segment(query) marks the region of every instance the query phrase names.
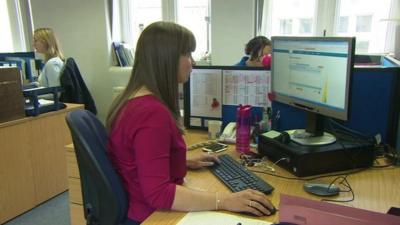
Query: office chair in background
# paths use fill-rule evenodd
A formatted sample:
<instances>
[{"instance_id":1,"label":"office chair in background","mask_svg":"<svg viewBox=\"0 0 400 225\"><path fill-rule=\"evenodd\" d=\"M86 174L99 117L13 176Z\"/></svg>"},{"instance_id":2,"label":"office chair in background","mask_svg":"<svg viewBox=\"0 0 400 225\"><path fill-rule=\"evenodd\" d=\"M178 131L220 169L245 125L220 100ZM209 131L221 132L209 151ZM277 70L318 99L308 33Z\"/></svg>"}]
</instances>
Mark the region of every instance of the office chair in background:
<instances>
[{"instance_id":1,"label":"office chair in background","mask_svg":"<svg viewBox=\"0 0 400 225\"><path fill-rule=\"evenodd\" d=\"M80 109L67 113L66 120L71 132L80 174L82 193L84 208L84 214L88 225L125 225L129 224L126 217L128 204L127 196L122 184L119 176L113 167L107 155L106 146L108 137L106 129L100 121L89 111Z\"/></svg>"}]
</instances>

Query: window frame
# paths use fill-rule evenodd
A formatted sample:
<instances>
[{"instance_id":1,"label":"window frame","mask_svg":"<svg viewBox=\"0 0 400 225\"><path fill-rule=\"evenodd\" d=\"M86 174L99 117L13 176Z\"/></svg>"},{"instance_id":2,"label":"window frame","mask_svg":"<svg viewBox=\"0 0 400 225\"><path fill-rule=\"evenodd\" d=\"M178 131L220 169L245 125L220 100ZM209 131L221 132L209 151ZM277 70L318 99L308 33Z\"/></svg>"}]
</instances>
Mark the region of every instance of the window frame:
<instances>
[{"instance_id":1,"label":"window frame","mask_svg":"<svg viewBox=\"0 0 400 225\"><path fill-rule=\"evenodd\" d=\"M313 27L312 36L333 36L340 35L340 33L335 33L339 25L340 15L340 0L316 0L316 7L314 16L313 21ZM272 13L270 13L272 8L272 0L264 0L264 2L261 31L257 35L264 35L270 37L273 35L271 26L272 24ZM394 37L393 28L388 27L385 42L385 46L382 53L394 52L393 44L389 43ZM393 8L400 8L400 0L391 0L389 4L391 9L389 13L389 18L400 18L400 12L395 11ZM349 25L350 19L347 25L347 29L350 29ZM368 50L372 53L366 53L369 54L376 54ZM371 44L371 40L369 40L369 44ZM365 54L364 52L360 52L361 54ZM361 34L362 36L362 32L357 32ZM294 28L292 24L292 29Z\"/></svg>"},{"instance_id":2,"label":"window frame","mask_svg":"<svg viewBox=\"0 0 400 225\"><path fill-rule=\"evenodd\" d=\"M113 11L116 10L118 11L112 13L112 40L118 42L123 42L128 44L134 49L136 45L135 40L131 39L134 35L134 31L130 23L134 15L130 14L130 10L124 10L130 8L133 1L131 0L113 0L112 5ZM160 0L161 4L161 16L163 21L169 21L178 22L178 9L177 5L179 0ZM211 35L210 37L211 28L209 31L207 38L207 43L208 51L211 51L211 45L210 47L211 40ZM210 9L208 7L209 12L210 14ZM210 1L208 0L210 7Z\"/></svg>"},{"instance_id":3,"label":"window frame","mask_svg":"<svg viewBox=\"0 0 400 225\"><path fill-rule=\"evenodd\" d=\"M32 37L33 27L31 15L31 8L30 1L10 0L5 0L8 8L8 13L11 33L13 45L13 52L20 52L31 51L33 50L32 43Z\"/></svg>"}]
</instances>

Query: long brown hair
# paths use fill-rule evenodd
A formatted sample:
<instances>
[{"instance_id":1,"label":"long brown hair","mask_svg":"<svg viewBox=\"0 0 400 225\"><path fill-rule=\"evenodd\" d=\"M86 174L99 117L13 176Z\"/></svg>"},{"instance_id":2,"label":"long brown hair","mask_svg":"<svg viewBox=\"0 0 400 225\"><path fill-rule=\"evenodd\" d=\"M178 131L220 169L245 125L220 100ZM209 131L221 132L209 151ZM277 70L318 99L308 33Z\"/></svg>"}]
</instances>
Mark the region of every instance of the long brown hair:
<instances>
[{"instance_id":1,"label":"long brown hair","mask_svg":"<svg viewBox=\"0 0 400 225\"><path fill-rule=\"evenodd\" d=\"M50 59L55 57L59 57L62 61L65 61L59 42L55 35L54 31L50 28L39 28L34 31L34 39L42 41L46 46L46 51L44 54L45 58L45 62L46 62Z\"/></svg>"},{"instance_id":2,"label":"long brown hair","mask_svg":"<svg viewBox=\"0 0 400 225\"><path fill-rule=\"evenodd\" d=\"M180 56L193 52L196 46L196 42L193 33L184 27L171 22L155 22L146 27L143 31L138 40L135 55L134 63L131 75L128 83L124 91L113 102L109 111L106 122L106 126L110 131L114 121L123 107L132 95L136 93L141 87L145 87L163 102L170 111L176 122L178 128L182 131L182 126L179 121L180 117L178 101L178 69Z\"/></svg>"}]
</instances>

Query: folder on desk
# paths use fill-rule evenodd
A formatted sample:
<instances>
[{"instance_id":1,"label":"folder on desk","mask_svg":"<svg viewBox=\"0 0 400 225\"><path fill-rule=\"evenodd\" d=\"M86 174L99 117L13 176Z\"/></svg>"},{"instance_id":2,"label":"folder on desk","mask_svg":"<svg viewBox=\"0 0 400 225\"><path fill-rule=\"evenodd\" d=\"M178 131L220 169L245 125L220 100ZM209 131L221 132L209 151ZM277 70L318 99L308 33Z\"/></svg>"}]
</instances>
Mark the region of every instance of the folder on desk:
<instances>
[{"instance_id":1,"label":"folder on desk","mask_svg":"<svg viewBox=\"0 0 400 225\"><path fill-rule=\"evenodd\" d=\"M400 217L382 213L340 205L319 201L305 199L303 198L286 195L281 194L280 205L279 221L301 225L329 225L333 224L338 225L374 225L378 224L393 225L400 225Z\"/></svg>"}]
</instances>

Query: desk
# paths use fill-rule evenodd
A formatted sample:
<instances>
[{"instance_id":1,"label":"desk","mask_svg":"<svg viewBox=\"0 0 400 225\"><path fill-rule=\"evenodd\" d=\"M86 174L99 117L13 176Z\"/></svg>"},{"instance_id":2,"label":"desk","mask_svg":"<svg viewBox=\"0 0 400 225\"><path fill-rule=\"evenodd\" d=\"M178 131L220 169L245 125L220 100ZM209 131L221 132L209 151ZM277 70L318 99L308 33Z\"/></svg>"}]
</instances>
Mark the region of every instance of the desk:
<instances>
[{"instance_id":1,"label":"desk","mask_svg":"<svg viewBox=\"0 0 400 225\"><path fill-rule=\"evenodd\" d=\"M83 107L83 105L71 104L67 104L67 108L57 111L45 113L35 117L28 117L3 123L0 124L0 141L1 145L0 154L0 224L5 222L31 209L41 203L67 190L67 174L65 154L63 150L65 145L71 143L71 139L69 130L65 121L65 116L67 112Z\"/></svg>"},{"instance_id":2,"label":"desk","mask_svg":"<svg viewBox=\"0 0 400 225\"><path fill-rule=\"evenodd\" d=\"M386 212L392 206L399 206L400 202L400 182L398 181L400 177L400 168L390 168L386 169L371 169L349 176L348 180L354 190L355 196L355 201L348 203L341 203L344 205L366 209L381 212ZM83 214L83 206L80 183L79 172L74 152L73 145L69 144L64 148L67 156L70 205L71 221L71 225L85 225L85 220ZM256 173L258 175L263 178L276 189L268 197L275 206L279 207L279 197L280 193L294 195L310 199L319 200L319 198L303 191L303 187L304 181L289 180ZM206 190L214 192L231 192L226 186L207 170L189 171L185 179L185 186L196 189ZM186 214L185 212L163 211L157 211L141 224L146 225L155 225L162 224L164 225L175 224ZM207 134L203 131L199 131L191 130L184 136L185 142L189 145L200 142L207 141ZM234 151L234 146L230 145L229 150L219 154L228 153L238 159L238 154ZM288 172L278 167L275 167L279 175L294 177ZM334 199L349 199L352 195L349 193L343 193ZM278 213L274 216L260 218L270 221L277 221L278 217ZM201 150L188 151L188 155L202 154ZM330 182L333 178L329 178L321 179L321 181Z\"/></svg>"},{"instance_id":3,"label":"desk","mask_svg":"<svg viewBox=\"0 0 400 225\"><path fill-rule=\"evenodd\" d=\"M371 169L348 176L348 180L355 193L355 200L348 203L337 203L343 205L376 211L385 213L391 206L395 206L399 207L400 201L400 196L399 192L400 188L400 168L389 168L385 169ZM258 173L256 174L263 178L275 188L272 194L268 196L274 205L279 207L279 198L281 193L303 197L309 199L319 200L320 198L307 193L303 191L303 187L304 181L288 180ZM203 190L225 192L230 192L228 188L219 181L216 177L206 170L199 171L189 171L185 180L185 186ZM175 224L187 213L183 212L169 212L155 211L147 220L143 222L143 225L162 224L166 225L171 224ZM185 137L185 142L189 145L207 140L205 132L191 131ZM294 177L290 173L278 167L275 167L279 175ZM238 155L234 150L233 144L227 152L219 153L221 154L228 153L237 159ZM332 199L347 199L351 198L351 193L342 193L337 197ZM277 221L279 213L270 217L264 217L260 219L271 221ZM188 155L202 154L200 150L188 151ZM334 178L330 177L319 180L329 182Z\"/></svg>"}]
</instances>

